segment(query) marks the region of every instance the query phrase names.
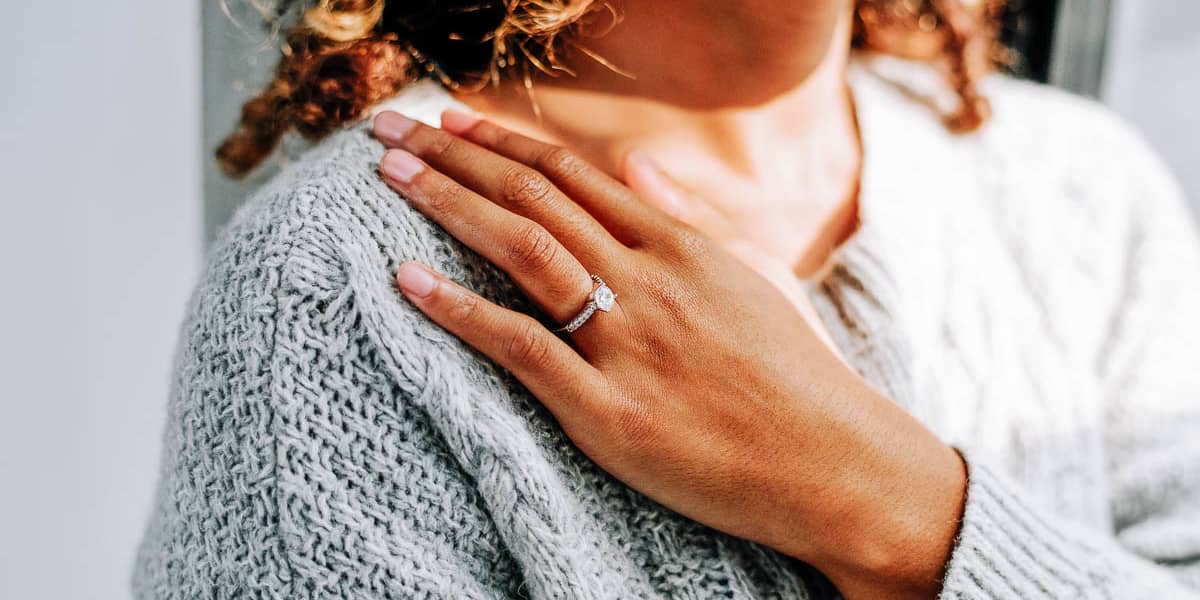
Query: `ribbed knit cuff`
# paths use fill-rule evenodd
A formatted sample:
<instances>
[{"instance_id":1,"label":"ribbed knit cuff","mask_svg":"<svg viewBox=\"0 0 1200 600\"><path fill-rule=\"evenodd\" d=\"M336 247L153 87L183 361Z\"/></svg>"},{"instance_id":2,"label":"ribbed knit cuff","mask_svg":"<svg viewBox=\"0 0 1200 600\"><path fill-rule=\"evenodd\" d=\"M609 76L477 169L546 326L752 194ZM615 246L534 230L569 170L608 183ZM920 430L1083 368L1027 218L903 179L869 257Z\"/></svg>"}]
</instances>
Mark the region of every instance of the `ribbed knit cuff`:
<instances>
[{"instance_id":1,"label":"ribbed knit cuff","mask_svg":"<svg viewBox=\"0 0 1200 600\"><path fill-rule=\"evenodd\" d=\"M940 599L1049 599L1091 597L1105 588L1111 573L1106 573L1103 549L1089 543L1069 525L1031 507L1015 485L990 472L985 466L972 462L969 455L964 454L968 469L968 485L964 514L955 548L948 565Z\"/></svg>"}]
</instances>

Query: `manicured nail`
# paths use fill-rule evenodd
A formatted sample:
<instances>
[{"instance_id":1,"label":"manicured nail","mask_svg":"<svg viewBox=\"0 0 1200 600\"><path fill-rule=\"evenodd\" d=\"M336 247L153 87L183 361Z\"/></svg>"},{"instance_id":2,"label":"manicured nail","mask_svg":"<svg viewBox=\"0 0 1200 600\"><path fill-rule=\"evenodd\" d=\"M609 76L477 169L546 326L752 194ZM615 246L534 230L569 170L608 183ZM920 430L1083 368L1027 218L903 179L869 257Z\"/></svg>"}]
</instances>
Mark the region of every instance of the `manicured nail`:
<instances>
[{"instance_id":1,"label":"manicured nail","mask_svg":"<svg viewBox=\"0 0 1200 600\"><path fill-rule=\"evenodd\" d=\"M393 111L385 111L377 115L374 121L374 132L377 137L386 142L393 143L399 143L410 130L417 125L417 121Z\"/></svg>"},{"instance_id":2,"label":"manicured nail","mask_svg":"<svg viewBox=\"0 0 1200 600\"><path fill-rule=\"evenodd\" d=\"M468 131L481 121L481 117L475 114L455 109L447 109L442 113L441 118L442 129L456 135L461 135Z\"/></svg>"},{"instance_id":3,"label":"manicured nail","mask_svg":"<svg viewBox=\"0 0 1200 600\"><path fill-rule=\"evenodd\" d=\"M415 262L406 262L399 267L396 278L398 285L404 293L421 298L427 297L434 289L437 282L435 277L427 267Z\"/></svg>"},{"instance_id":4,"label":"manicured nail","mask_svg":"<svg viewBox=\"0 0 1200 600\"><path fill-rule=\"evenodd\" d=\"M393 149L386 152L381 162L381 169L386 177L404 184L410 183L414 177L424 169L423 163L412 154L404 150Z\"/></svg>"}]
</instances>

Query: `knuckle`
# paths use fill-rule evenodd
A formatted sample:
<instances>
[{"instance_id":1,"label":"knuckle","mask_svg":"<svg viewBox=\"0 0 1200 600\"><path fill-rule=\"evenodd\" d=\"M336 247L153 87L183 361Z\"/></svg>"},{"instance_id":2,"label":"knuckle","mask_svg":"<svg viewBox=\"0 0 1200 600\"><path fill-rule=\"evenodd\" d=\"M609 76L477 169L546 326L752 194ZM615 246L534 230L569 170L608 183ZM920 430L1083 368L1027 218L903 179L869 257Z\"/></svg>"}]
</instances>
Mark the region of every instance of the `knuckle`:
<instances>
[{"instance_id":1,"label":"knuckle","mask_svg":"<svg viewBox=\"0 0 1200 600\"><path fill-rule=\"evenodd\" d=\"M543 152L537 161L538 168L552 178L560 180L569 180L578 177L587 167L586 163L573 152L558 146L552 146Z\"/></svg>"},{"instance_id":2,"label":"knuckle","mask_svg":"<svg viewBox=\"0 0 1200 600\"><path fill-rule=\"evenodd\" d=\"M709 251L710 239L692 227L685 225L679 227L669 235L671 249L677 258L687 261L701 258L707 255Z\"/></svg>"},{"instance_id":3,"label":"knuckle","mask_svg":"<svg viewBox=\"0 0 1200 600\"><path fill-rule=\"evenodd\" d=\"M505 346L505 357L513 364L519 364L536 369L548 367L550 362L551 346L548 339L543 333L540 324L527 319L511 336Z\"/></svg>"},{"instance_id":4,"label":"knuckle","mask_svg":"<svg viewBox=\"0 0 1200 600\"><path fill-rule=\"evenodd\" d=\"M421 156L428 158L437 158L446 155L457 141L454 137L440 130L422 127L420 133L422 139L418 142Z\"/></svg>"},{"instance_id":5,"label":"knuckle","mask_svg":"<svg viewBox=\"0 0 1200 600\"><path fill-rule=\"evenodd\" d=\"M689 308L692 304L687 297L674 286L668 286L657 289L654 293L653 296L660 310L673 322L678 325L688 320L691 313Z\"/></svg>"},{"instance_id":6,"label":"knuckle","mask_svg":"<svg viewBox=\"0 0 1200 600\"><path fill-rule=\"evenodd\" d=\"M531 223L518 230L508 248L508 258L526 272L535 272L545 270L557 261L559 247L555 239L542 227L535 223Z\"/></svg>"},{"instance_id":7,"label":"knuckle","mask_svg":"<svg viewBox=\"0 0 1200 600\"><path fill-rule=\"evenodd\" d=\"M494 125L486 121L481 121L474 126L470 133L470 138L483 146L489 148L499 149L508 147L514 135L506 129Z\"/></svg>"},{"instance_id":8,"label":"knuckle","mask_svg":"<svg viewBox=\"0 0 1200 600\"><path fill-rule=\"evenodd\" d=\"M478 317L480 306L480 302L479 298L471 294L461 293L454 296L447 311L450 318L459 323L470 323L476 320Z\"/></svg>"},{"instance_id":9,"label":"knuckle","mask_svg":"<svg viewBox=\"0 0 1200 600\"><path fill-rule=\"evenodd\" d=\"M524 207L536 205L544 202L549 199L554 190L553 186L543 175L524 167L513 167L506 171L502 180L502 194L504 199L509 206L518 207Z\"/></svg>"},{"instance_id":10,"label":"knuckle","mask_svg":"<svg viewBox=\"0 0 1200 600\"><path fill-rule=\"evenodd\" d=\"M690 296L686 286L682 286L675 277L666 271L657 271L643 274L639 278L639 289L644 290L655 306L657 311L672 322L677 327L681 327L692 315L696 300ZM662 348L654 348L655 352Z\"/></svg>"},{"instance_id":11,"label":"knuckle","mask_svg":"<svg viewBox=\"0 0 1200 600\"><path fill-rule=\"evenodd\" d=\"M426 181L428 191L424 195L424 202L430 212L437 214L451 212L457 203L459 190L454 186L444 181L437 181L432 178ZM416 177L425 177L428 173L421 173Z\"/></svg>"}]
</instances>

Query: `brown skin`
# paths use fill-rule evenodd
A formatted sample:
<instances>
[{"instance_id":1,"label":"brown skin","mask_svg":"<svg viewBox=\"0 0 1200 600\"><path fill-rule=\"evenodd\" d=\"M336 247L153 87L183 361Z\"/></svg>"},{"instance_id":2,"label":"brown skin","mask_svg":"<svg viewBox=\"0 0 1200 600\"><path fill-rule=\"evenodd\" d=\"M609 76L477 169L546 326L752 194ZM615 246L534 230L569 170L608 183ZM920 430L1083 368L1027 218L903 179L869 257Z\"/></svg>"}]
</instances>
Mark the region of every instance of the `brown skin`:
<instances>
[{"instance_id":1,"label":"brown skin","mask_svg":"<svg viewBox=\"0 0 1200 600\"><path fill-rule=\"evenodd\" d=\"M692 191L704 190L703 203L722 218L695 224L718 239L754 239L758 252L801 276L812 275L824 263L830 248L853 231L861 149L844 73L849 55L853 3L843 0L803 0L795 2L704 0L667 0L621 4L622 20L602 37L581 35L581 43L637 77L633 80L582 56L569 65L579 76L544 77L533 83L539 118L520 82L507 83L484 93L458 95L458 99L510 129L572 149L605 171L630 181L629 153L636 149ZM702 227L720 221L721 228Z\"/></svg>"},{"instance_id":2,"label":"brown skin","mask_svg":"<svg viewBox=\"0 0 1200 600\"><path fill-rule=\"evenodd\" d=\"M390 148L380 166L385 180L422 212L505 271L556 321L569 321L590 285L588 273L600 273L620 296L612 312L600 314L571 336L571 345L531 317L497 306L416 263L403 264L396 279L405 296L429 317L506 368L552 411L569 437L603 469L662 504L711 527L770 546L818 567L850 598L935 597L962 508L966 472L958 455L889 399L876 392L833 353L784 293L702 233L642 201L627 187L574 154L464 114L446 113L441 130L419 124L391 112L376 119L375 134Z\"/></svg>"},{"instance_id":3,"label":"brown skin","mask_svg":"<svg viewBox=\"0 0 1200 600\"><path fill-rule=\"evenodd\" d=\"M596 272L620 295L613 312L597 315L566 342L535 320L489 303L418 264L405 264L396 277L401 290L422 312L514 373L555 415L575 444L614 476L663 504L714 528L770 546L820 568L848 598L928 598L936 595L961 514L966 474L958 455L839 359L795 276L818 272L832 248L854 230L861 151L845 81L852 4L845 0L663 0L615 3L625 18L602 38L582 37L586 46L637 76L632 80L575 55L569 65L579 76L539 79L534 86L542 117L535 117L521 83L505 83L487 94L459 97L490 119L448 112L439 131L388 112L376 119L376 134L389 148L381 169L388 183L456 237L508 272L551 318L564 323L578 310Z\"/></svg>"},{"instance_id":4,"label":"brown skin","mask_svg":"<svg viewBox=\"0 0 1200 600\"><path fill-rule=\"evenodd\" d=\"M672 0L649 2L638 0L608 0L620 18L615 27L607 16L598 17L577 37L580 44L634 77L625 76L595 61L573 56L569 66L578 76L555 78L554 85L627 96L636 96L691 109L715 110L757 107L795 90L822 64L831 46L840 45L838 24L851 14L853 3L843 0ZM700 80L721 85L696 85Z\"/></svg>"},{"instance_id":5,"label":"brown skin","mask_svg":"<svg viewBox=\"0 0 1200 600\"><path fill-rule=\"evenodd\" d=\"M645 154L639 151L630 154L625 161L624 176L625 182L636 195L673 217L690 225L717 241L724 250L728 251L769 281L788 298L832 352L839 353L837 348L817 313L797 273L811 271L817 267L811 264L789 265L764 245L761 228L755 229L747 228L728 217L701 196L688 191ZM812 250L806 255L812 260L825 259L839 242L851 234L856 222L857 202L846 202L840 211L833 214L811 245Z\"/></svg>"}]
</instances>

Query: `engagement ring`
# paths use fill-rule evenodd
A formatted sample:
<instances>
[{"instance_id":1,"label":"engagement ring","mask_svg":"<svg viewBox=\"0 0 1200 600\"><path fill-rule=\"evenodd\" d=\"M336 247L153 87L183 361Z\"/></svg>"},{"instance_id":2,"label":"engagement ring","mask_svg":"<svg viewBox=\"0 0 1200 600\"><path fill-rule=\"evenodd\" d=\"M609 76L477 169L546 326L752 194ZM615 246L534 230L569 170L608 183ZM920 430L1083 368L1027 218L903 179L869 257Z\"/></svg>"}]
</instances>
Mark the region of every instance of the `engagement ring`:
<instances>
[{"instance_id":1,"label":"engagement ring","mask_svg":"<svg viewBox=\"0 0 1200 600\"><path fill-rule=\"evenodd\" d=\"M599 276L592 274L591 278L595 286L587 297L587 302L580 312L568 323L555 331L561 333L573 333L589 320L597 310L609 312L615 304L617 294L611 290Z\"/></svg>"}]
</instances>

